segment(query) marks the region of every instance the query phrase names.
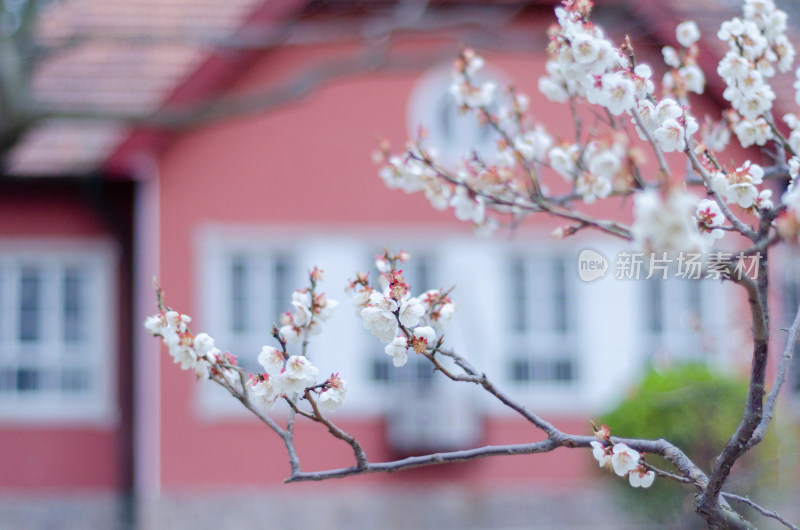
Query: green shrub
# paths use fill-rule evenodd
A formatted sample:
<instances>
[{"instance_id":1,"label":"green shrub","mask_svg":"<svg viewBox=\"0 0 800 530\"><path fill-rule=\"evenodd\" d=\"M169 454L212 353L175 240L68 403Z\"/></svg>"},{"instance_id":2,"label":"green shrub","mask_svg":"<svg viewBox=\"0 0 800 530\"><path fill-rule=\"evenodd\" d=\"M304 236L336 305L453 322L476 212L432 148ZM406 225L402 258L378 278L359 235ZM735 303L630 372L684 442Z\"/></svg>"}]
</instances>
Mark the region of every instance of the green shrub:
<instances>
[{"instance_id":1,"label":"green shrub","mask_svg":"<svg viewBox=\"0 0 800 530\"><path fill-rule=\"evenodd\" d=\"M741 417L747 392L746 381L712 373L704 363L689 363L662 369L650 369L639 384L617 408L603 417L602 422L609 426L613 436L641 438L665 438L680 448L705 472L710 472L713 462L737 426ZM624 508L649 512L648 518L666 527L683 528L693 527L700 522L692 513L694 509L694 492L691 487L666 479L657 479L649 490L634 490L621 481L614 481ZM726 486L727 491L753 493L760 484L760 477L776 476L775 463L776 441L770 433L759 447L738 462ZM674 471L666 461L654 455L647 455L646 460L659 468Z\"/></svg>"}]
</instances>

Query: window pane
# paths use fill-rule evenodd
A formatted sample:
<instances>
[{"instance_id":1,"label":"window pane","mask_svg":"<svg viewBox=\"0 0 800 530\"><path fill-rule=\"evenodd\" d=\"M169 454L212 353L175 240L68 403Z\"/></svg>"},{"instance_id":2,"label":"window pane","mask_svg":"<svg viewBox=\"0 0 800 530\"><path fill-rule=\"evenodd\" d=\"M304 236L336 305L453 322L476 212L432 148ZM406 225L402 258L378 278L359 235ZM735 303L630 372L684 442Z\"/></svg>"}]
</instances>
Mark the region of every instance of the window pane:
<instances>
[{"instance_id":1,"label":"window pane","mask_svg":"<svg viewBox=\"0 0 800 530\"><path fill-rule=\"evenodd\" d=\"M43 387L43 373L39 370L31 368L19 368L16 372L16 389L21 392L28 391L34 391Z\"/></svg>"},{"instance_id":2,"label":"window pane","mask_svg":"<svg viewBox=\"0 0 800 530\"><path fill-rule=\"evenodd\" d=\"M511 380L519 382L526 382L530 380L530 363L528 359L522 358L512 360L510 368L511 368Z\"/></svg>"},{"instance_id":3,"label":"window pane","mask_svg":"<svg viewBox=\"0 0 800 530\"><path fill-rule=\"evenodd\" d=\"M270 329L273 322L278 322L281 314L291 309L291 295L297 287L291 284L291 279L292 261L290 257L283 255L279 255L275 257L274 268L274 275L272 287L274 304L268 317L270 320L266 325Z\"/></svg>"},{"instance_id":4,"label":"window pane","mask_svg":"<svg viewBox=\"0 0 800 530\"><path fill-rule=\"evenodd\" d=\"M434 375L433 368L431 364L426 360L415 359L411 362L416 365L416 377L418 382L425 383L432 380Z\"/></svg>"},{"instance_id":5,"label":"window pane","mask_svg":"<svg viewBox=\"0 0 800 530\"><path fill-rule=\"evenodd\" d=\"M232 322L231 328L235 332L241 332L245 331L249 328L247 304L247 272L246 261L244 257L239 256L233 258L231 272L231 314Z\"/></svg>"},{"instance_id":6,"label":"window pane","mask_svg":"<svg viewBox=\"0 0 800 530\"><path fill-rule=\"evenodd\" d=\"M374 359L372 365L372 379L379 382L386 382L390 380L391 374L391 361L387 356L386 358Z\"/></svg>"},{"instance_id":7,"label":"window pane","mask_svg":"<svg viewBox=\"0 0 800 530\"><path fill-rule=\"evenodd\" d=\"M564 259L559 257L552 260L553 318L553 331L566 332L569 326L569 322L567 292L567 282Z\"/></svg>"},{"instance_id":8,"label":"window pane","mask_svg":"<svg viewBox=\"0 0 800 530\"><path fill-rule=\"evenodd\" d=\"M85 300L84 296L85 286L85 279L78 268L69 268L65 271L63 289L63 328L64 340L67 342L76 342L85 338Z\"/></svg>"},{"instance_id":9,"label":"window pane","mask_svg":"<svg viewBox=\"0 0 800 530\"><path fill-rule=\"evenodd\" d=\"M663 330L663 313L662 306L663 302L662 289L663 280L656 279L652 279L645 282L646 290L647 324L647 329L651 332L658 333Z\"/></svg>"},{"instance_id":10,"label":"window pane","mask_svg":"<svg viewBox=\"0 0 800 530\"><path fill-rule=\"evenodd\" d=\"M527 312L527 287L525 275L525 263L522 257L517 256L512 259L511 266L511 291L510 296L512 312L511 319L514 331L523 332L527 330L528 315Z\"/></svg>"},{"instance_id":11,"label":"window pane","mask_svg":"<svg viewBox=\"0 0 800 530\"><path fill-rule=\"evenodd\" d=\"M87 390L89 387L89 381L90 379L88 370L75 368L67 369L62 370L61 375L60 387L62 391L69 392L79 392Z\"/></svg>"},{"instance_id":12,"label":"window pane","mask_svg":"<svg viewBox=\"0 0 800 530\"><path fill-rule=\"evenodd\" d=\"M37 341L40 337L41 287L41 274L39 268L28 267L22 269L20 284L20 305L19 338L22 341Z\"/></svg>"},{"instance_id":13,"label":"window pane","mask_svg":"<svg viewBox=\"0 0 800 530\"><path fill-rule=\"evenodd\" d=\"M564 359L555 362L555 379L558 381L571 381L574 379L573 366L572 360Z\"/></svg>"},{"instance_id":14,"label":"window pane","mask_svg":"<svg viewBox=\"0 0 800 530\"><path fill-rule=\"evenodd\" d=\"M0 369L0 392L7 392L11 391L13 392L16 388L16 374L14 369L8 368Z\"/></svg>"}]
</instances>

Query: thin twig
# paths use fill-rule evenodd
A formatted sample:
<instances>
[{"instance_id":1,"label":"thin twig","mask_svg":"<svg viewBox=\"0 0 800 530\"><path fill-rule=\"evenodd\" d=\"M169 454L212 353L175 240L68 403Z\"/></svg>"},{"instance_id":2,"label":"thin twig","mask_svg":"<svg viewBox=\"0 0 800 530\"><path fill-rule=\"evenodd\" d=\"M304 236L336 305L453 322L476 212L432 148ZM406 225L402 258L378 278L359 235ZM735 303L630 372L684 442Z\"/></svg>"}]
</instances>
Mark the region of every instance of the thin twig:
<instances>
[{"instance_id":1,"label":"thin twig","mask_svg":"<svg viewBox=\"0 0 800 530\"><path fill-rule=\"evenodd\" d=\"M787 520L775 511L768 510L762 507L748 498L733 494L724 492L720 494L726 498L740 502L749 506L763 515L767 517L774 518L785 526L793 530L800 530L799 528Z\"/></svg>"}]
</instances>

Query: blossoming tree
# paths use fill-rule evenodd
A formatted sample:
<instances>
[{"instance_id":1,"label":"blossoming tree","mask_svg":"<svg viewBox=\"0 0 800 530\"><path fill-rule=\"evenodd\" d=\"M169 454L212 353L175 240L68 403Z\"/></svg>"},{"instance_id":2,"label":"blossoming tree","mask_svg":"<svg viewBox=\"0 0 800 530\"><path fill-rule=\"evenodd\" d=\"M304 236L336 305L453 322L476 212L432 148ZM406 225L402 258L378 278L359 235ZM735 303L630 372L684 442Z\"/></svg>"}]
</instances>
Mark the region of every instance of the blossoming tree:
<instances>
[{"instance_id":1,"label":"blossoming tree","mask_svg":"<svg viewBox=\"0 0 800 530\"><path fill-rule=\"evenodd\" d=\"M335 478L500 455L541 453L568 448L589 448L597 462L635 487L649 487L657 477L683 483L696 497L696 512L713 528L751 526L730 503L744 503L791 528L797 527L747 498L723 490L735 462L764 438L786 375L800 327L800 315L795 317L768 393L767 374L770 338L767 258L774 246L795 241L800 233L800 185L794 184L800 168L800 118L792 114L781 117L787 128L780 127L771 110L776 96L769 82L777 72L791 72L796 54L785 33L787 16L769 0L745 0L742 17L723 22L716 36L730 46L716 69L726 86L723 96L731 104L722 121L700 120L693 112L690 95L704 92L705 74L697 65L699 30L693 21L681 23L676 32L677 48L665 47L662 54L668 69L657 91L650 66L639 62L629 40L617 47L589 20L592 0L567 0L555 10L557 23L550 27L546 75L539 80L539 90L552 101L569 105L576 129L573 141L557 139L529 117L529 97L510 87L503 93L492 82L479 80L484 60L468 48L456 59L450 92L458 106L495 132L499 139L493 153L474 153L453 169L440 162L422 133L397 155L383 142L374 156L386 185L410 193L422 192L436 209L453 208L456 217L483 231L515 225L530 215L548 215L563 221L553 236L564 239L588 228L632 243L654 258L688 254L707 257L702 266L723 276L747 293L752 327L752 356L749 389L741 420L709 470L703 469L669 441L617 438L607 426L595 427L593 435L567 433L512 398L448 344L444 333L456 310L452 290L412 291L401 270L409 255L387 251L376 259L377 278L373 283L368 273L357 273L348 286L363 326L383 343L395 366L404 366L410 354L421 356L453 382L476 384L547 435L535 443L484 447L412 457L390 462L371 462L360 443L325 415L343 404L348 384L338 373L324 379L307 354L307 346L339 304L320 291L321 269L310 270L308 286L294 293L290 308L271 331L276 343L264 346L257 359L264 372L251 374L240 369L234 355L222 352L208 334L189 331L190 317L165 306L161 290L157 287L159 312L145 321L148 331L164 340L176 364L224 387L283 441L291 464L288 482ZM302 470L294 442L294 424L298 416L319 423L352 448L355 462L351 467L312 472ZM612 197L632 197L632 224L592 216L583 206ZM743 148L761 146L771 162L763 167L746 159L726 167L717 157L733 134ZM607 130L583 130L578 105L594 106ZM764 186L767 179L789 184L778 203ZM645 452L662 456L673 469L659 469L646 461ZM288 407L287 423L281 426L269 413L275 407ZM653 153L657 169L649 172L643 161L643 145ZM728 239L737 253L709 253ZM746 269L742 262L753 257L756 265ZM795 84L800 105L800 78ZM566 187L566 194L549 191Z\"/></svg>"}]
</instances>

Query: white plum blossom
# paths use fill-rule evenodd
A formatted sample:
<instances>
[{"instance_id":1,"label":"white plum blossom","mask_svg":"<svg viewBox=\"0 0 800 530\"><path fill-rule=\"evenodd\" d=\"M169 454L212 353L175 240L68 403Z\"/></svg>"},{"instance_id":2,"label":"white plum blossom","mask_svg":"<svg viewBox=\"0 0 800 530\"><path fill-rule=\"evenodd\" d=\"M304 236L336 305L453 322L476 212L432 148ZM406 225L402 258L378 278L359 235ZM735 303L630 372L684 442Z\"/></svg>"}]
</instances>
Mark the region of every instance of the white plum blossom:
<instances>
[{"instance_id":1,"label":"white plum blossom","mask_svg":"<svg viewBox=\"0 0 800 530\"><path fill-rule=\"evenodd\" d=\"M338 374L334 374L326 381L327 387L323 392L320 393L317 403L320 409L324 411L333 411L343 404L347 389L347 385L346 381L340 378Z\"/></svg>"},{"instance_id":2,"label":"white plum blossom","mask_svg":"<svg viewBox=\"0 0 800 530\"><path fill-rule=\"evenodd\" d=\"M370 330L381 342L388 343L395 337L398 328L398 324L394 313L398 308L397 302L379 292L373 291L370 296L370 305L362 310L361 314L364 327Z\"/></svg>"},{"instance_id":3,"label":"white plum blossom","mask_svg":"<svg viewBox=\"0 0 800 530\"><path fill-rule=\"evenodd\" d=\"M429 201L433 208L440 211L446 210L449 205L452 193L452 188L438 178L427 179L424 185L423 190L425 196Z\"/></svg>"},{"instance_id":4,"label":"white plum blossom","mask_svg":"<svg viewBox=\"0 0 800 530\"><path fill-rule=\"evenodd\" d=\"M661 124L668 119L676 119L681 117L683 113L680 104L671 98L664 98L655 106L655 120L657 124Z\"/></svg>"},{"instance_id":5,"label":"white plum blossom","mask_svg":"<svg viewBox=\"0 0 800 530\"><path fill-rule=\"evenodd\" d=\"M607 177L588 172L583 172L578 177L576 181L576 188L577 193L581 194L584 202L588 204L594 203L599 198L605 198L609 196L613 189L611 181Z\"/></svg>"},{"instance_id":6,"label":"white plum blossom","mask_svg":"<svg viewBox=\"0 0 800 530\"><path fill-rule=\"evenodd\" d=\"M662 54L664 62L667 66L674 68L680 68L681 62L679 56L676 50L671 46L663 46L662 49Z\"/></svg>"},{"instance_id":7,"label":"white plum blossom","mask_svg":"<svg viewBox=\"0 0 800 530\"><path fill-rule=\"evenodd\" d=\"M629 482L631 486L635 488L639 487L644 488L648 488L654 482L655 474L652 470L649 470L642 466L639 466L629 473Z\"/></svg>"},{"instance_id":8,"label":"white plum blossom","mask_svg":"<svg viewBox=\"0 0 800 530\"><path fill-rule=\"evenodd\" d=\"M318 370L306 357L295 355L290 357L286 362L285 368L281 375L281 385L285 393L301 393L307 388L314 386L316 383L316 377L318 374Z\"/></svg>"},{"instance_id":9,"label":"white plum blossom","mask_svg":"<svg viewBox=\"0 0 800 530\"><path fill-rule=\"evenodd\" d=\"M436 332L431 326L422 326L414 329L413 332L413 348L419 353L423 353L428 348L434 345L436 338Z\"/></svg>"},{"instance_id":10,"label":"white plum blossom","mask_svg":"<svg viewBox=\"0 0 800 530\"><path fill-rule=\"evenodd\" d=\"M748 160L740 167L726 174L719 172L714 175L712 179L712 185L715 191L724 197L726 202L738 204L741 208L748 208L754 205L759 195L759 191L755 186L762 183L763 170L758 164L753 164Z\"/></svg>"},{"instance_id":11,"label":"white plum blossom","mask_svg":"<svg viewBox=\"0 0 800 530\"><path fill-rule=\"evenodd\" d=\"M592 452L593 456L598 462L599 467L606 468L610 466L611 462L611 456L607 449L604 445L597 441L591 441L590 444L592 448Z\"/></svg>"},{"instance_id":12,"label":"white plum blossom","mask_svg":"<svg viewBox=\"0 0 800 530\"><path fill-rule=\"evenodd\" d=\"M400 303L400 313L398 317L401 324L408 328L413 328L419 321L425 313L425 307L422 303L419 298L409 298Z\"/></svg>"},{"instance_id":13,"label":"white plum blossom","mask_svg":"<svg viewBox=\"0 0 800 530\"><path fill-rule=\"evenodd\" d=\"M257 403L274 405L276 401L284 392L281 384L283 378L266 375L258 378L254 378L251 385L250 392Z\"/></svg>"},{"instance_id":14,"label":"white plum blossom","mask_svg":"<svg viewBox=\"0 0 800 530\"><path fill-rule=\"evenodd\" d=\"M412 297L402 301L400 306L399 319L400 322L403 326L411 328L417 325L420 319L425 313L425 308L421 301L417 298Z\"/></svg>"},{"instance_id":15,"label":"white plum blossom","mask_svg":"<svg viewBox=\"0 0 800 530\"><path fill-rule=\"evenodd\" d=\"M218 348L213 348L208 350L203 358L199 358L193 367L195 374L198 379L209 379L211 372L211 368L216 362L221 352Z\"/></svg>"},{"instance_id":16,"label":"white plum blossom","mask_svg":"<svg viewBox=\"0 0 800 530\"><path fill-rule=\"evenodd\" d=\"M624 476L635 469L638 465L640 454L635 450L623 443L618 443L613 446L611 460L611 464L614 471L618 476Z\"/></svg>"},{"instance_id":17,"label":"white plum blossom","mask_svg":"<svg viewBox=\"0 0 800 530\"><path fill-rule=\"evenodd\" d=\"M771 87L765 84L763 84L751 91L745 92L738 90L731 90L731 86L723 92L723 97L731 102L732 106L746 119L754 120L758 117L763 115L771 110L773 102L776 96Z\"/></svg>"},{"instance_id":18,"label":"white plum blossom","mask_svg":"<svg viewBox=\"0 0 800 530\"><path fill-rule=\"evenodd\" d=\"M580 147L576 144L563 144L551 148L548 153L548 157L551 168L568 181L572 181L577 170L577 159L580 153Z\"/></svg>"},{"instance_id":19,"label":"white plum blossom","mask_svg":"<svg viewBox=\"0 0 800 530\"><path fill-rule=\"evenodd\" d=\"M773 209L774 205L771 198L772 196L772 190L767 189L761 191L758 196L755 202L756 207L762 210Z\"/></svg>"},{"instance_id":20,"label":"white plum blossom","mask_svg":"<svg viewBox=\"0 0 800 530\"><path fill-rule=\"evenodd\" d=\"M573 38L571 43L572 57L578 63L586 65L595 62L598 58L600 51L601 41L592 35L586 33L582 33L577 35Z\"/></svg>"},{"instance_id":21,"label":"white plum blossom","mask_svg":"<svg viewBox=\"0 0 800 530\"><path fill-rule=\"evenodd\" d=\"M537 125L535 128L518 137L514 141L514 149L527 161L543 160L548 150L552 145L553 142L550 136L541 125Z\"/></svg>"},{"instance_id":22,"label":"white plum blossom","mask_svg":"<svg viewBox=\"0 0 800 530\"><path fill-rule=\"evenodd\" d=\"M457 186L456 190L449 204L454 208L454 212L457 218L462 221L470 221L476 224L480 224L483 221L485 214L484 198L480 196L475 196L463 186Z\"/></svg>"},{"instance_id":23,"label":"white plum blossom","mask_svg":"<svg viewBox=\"0 0 800 530\"><path fill-rule=\"evenodd\" d=\"M636 105L636 87L633 81L619 72L605 74L602 78L602 92L605 96L598 102L602 105L607 108L612 115L620 115Z\"/></svg>"},{"instance_id":24,"label":"white plum blossom","mask_svg":"<svg viewBox=\"0 0 800 530\"><path fill-rule=\"evenodd\" d=\"M740 55L730 50L718 64L717 72L723 80L730 85L737 81L745 78L751 70L749 61Z\"/></svg>"},{"instance_id":25,"label":"white plum blossom","mask_svg":"<svg viewBox=\"0 0 800 530\"><path fill-rule=\"evenodd\" d=\"M635 241L639 248L649 251L665 251L669 252L692 251L703 248L704 242L700 236L694 217L697 201L695 197L682 190L670 189L663 200L655 190L648 190L636 195L634 199L634 222L632 230Z\"/></svg>"},{"instance_id":26,"label":"white plum blossom","mask_svg":"<svg viewBox=\"0 0 800 530\"><path fill-rule=\"evenodd\" d=\"M772 130L768 123L762 116L753 120L742 119L735 125L733 129L742 147L748 147L754 145L764 146L768 140L773 138Z\"/></svg>"},{"instance_id":27,"label":"white plum blossom","mask_svg":"<svg viewBox=\"0 0 800 530\"><path fill-rule=\"evenodd\" d=\"M644 100L648 95L653 93L654 89L654 84L651 79L652 75L652 71L649 65L645 64L638 64L633 70L633 74L631 78L634 83L636 90L636 97L641 100Z\"/></svg>"},{"instance_id":28,"label":"white plum blossom","mask_svg":"<svg viewBox=\"0 0 800 530\"><path fill-rule=\"evenodd\" d=\"M190 316L173 311L167 311L165 316L167 324L178 333L182 333L188 331L188 323L192 320Z\"/></svg>"},{"instance_id":29,"label":"white plum blossom","mask_svg":"<svg viewBox=\"0 0 800 530\"><path fill-rule=\"evenodd\" d=\"M206 333L200 333L194 337L193 345L196 352L199 357L205 357L207 353L215 349L215 340Z\"/></svg>"},{"instance_id":30,"label":"white plum blossom","mask_svg":"<svg viewBox=\"0 0 800 530\"><path fill-rule=\"evenodd\" d=\"M167 347L170 355L175 363L180 365L183 370L192 370L199 369L197 374L201 377L206 373L203 366L198 366L198 354L194 347L194 338L188 330L188 324L192 318L172 310L148 317L144 324L147 330L155 336L160 336ZM203 356L214 350L213 339L206 334L200 334L200 343L203 349Z\"/></svg>"},{"instance_id":31,"label":"white plum blossom","mask_svg":"<svg viewBox=\"0 0 800 530\"><path fill-rule=\"evenodd\" d=\"M338 300L328 298L324 293L317 296L314 305L314 310L318 322L324 322L330 319L335 311L339 304Z\"/></svg>"},{"instance_id":32,"label":"white plum blossom","mask_svg":"<svg viewBox=\"0 0 800 530\"><path fill-rule=\"evenodd\" d=\"M292 322L297 326L303 326L309 323L312 317L311 306L311 297L309 292L299 291L295 291L292 295L291 305L296 309L292 315Z\"/></svg>"},{"instance_id":33,"label":"white plum blossom","mask_svg":"<svg viewBox=\"0 0 800 530\"><path fill-rule=\"evenodd\" d=\"M145 319L144 325L149 333L155 336L162 336L168 328L165 316L161 313L155 315L149 316Z\"/></svg>"},{"instance_id":34,"label":"white plum blossom","mask_svg":"<svg viewBox=\"0 0 800 530\"><path fill-rule=\"evenodd\" d=\"M491 105L495 100L496 84L490 81L475 85L474 75L484 66L484 60L470 49L465 49L458 63L458 70L454 72L452 81L449 90L457 106L475 109Z\"/></svg>"},{"instance_id":35,"label":"white plum blossom","mask_svg":"<svg viewBox=\"0 0 800 530\"><path fill-rule=\"evenodd\" d=\"M180 365L182 370L194 369L197 359L197 353L189 346L181 342L174 346L170 347L170 353L172 356L175 363Z\"/></svg>"},{"instance_id":36,"label":"white plum blossom","mask_svg":"<svg viewBox=\"0 0 800 530\"><path fill-rule=\"evenodd\" d=\"M619 172L622 167L623 161L624 151L621 152L617 145L613 146L608 149L601 147L599 143L595 142L589 145L587 149L587 155L588 159L587 164L589 172L608 178L611 178Z\"/></svg>"},{"instance_id":37,"label":"white plum blossom","mask_svg":"<svg viewBox=\"0 0 800 530\"><path fill-rule=\"evenodd\" d=\"M678 71L678 73L683 79L686 90L699 94L703 94L706 81L703 71L696 65L692 64L681 67Z\"/></svg>"},{"instance_id":38,"label":"white plum blossom","mask_svg":"<svg viewBox=\"0 0 800 530\"><path fill-rule=\"evenodd\" d=\"M792 184L800 172L800 158L797 156L793 156L788 162L790 178L791 178Z\"/></svg>"},{"instance_id":39,"label":"white plum blossom","mask_svg":"<svg viewBox=\"0 0 800 530\"><path fill-rule=\"evenodd\" d=\"M284 338L284 340L290 343L294 343L298 342L303 338L302 328L289 324L280 327L279 331L280 335Z\"/></svg>"},{"instance_id":40,"label":"white plum blossom","mask_svg":"<svg viewBox=\"0 0 800 530\"><path fill-rule=\"evenodd\" d=\"M700 36L700 32L697 24L693 21L686 21L679 24L676 29L676 36L677 40L682 46L687 48L699 40Z\"/></svg>"},{"instance_id":41,"label":"white plum blossom","mask_svg":"<svg viewBox=\"0 0 800 530\"><path fill-rule=\"evenodd\" d=\"M385 353L393 358L393 365L396 367L400 367L406 364L407 360L407 356L408 342L405 336L397 336L385 347Z\"/></svg>"},{"instance_id":42,"label":"white plum blossom","mask_svg":"<svg viewBox=\"0 0 800 530\"><path fill-rule=\"evenodd\" d=\"M565 82L552 75L550 76L543 76L539 78L537 86L539 90L548 100L559 103L566 103L569 99L569 94L564 86ZM548 65L556 65L555 61L548 61Z\"/></svg>"},{"instance_id":43,"label":"white plum blossom","mask_svg":"<svg viewBox=\"0 0 800 530\"><path fill-rule=\"evenodd\" d=\"M654 131L653 136L658 143L659 147L665 152L683 151L686 146L684 127L675 119L668 119L663 121L659 127Z\"/></svg>"},{"instance_id":44,"label":"white plum blossom","mask_svg":"<svg viewBox=\"0 0 800 530\"><path fill-rule=\"evenodd\" d=\"M435 328L441 331L445 330L450 324L455 313L456 307L455 303L450 302L442 305L439 309L437 313L431 315L431 320Z\"/></svg>"},{"instance_id":45,"label":"white plum blossom","mask_svg":"<svg viewBox=\"0 0 800 530\"><path fill-rule=\"evenodd\" d=\"M373 291L369 286L363 286L362 288L356 291L353 297L353 303L355 307L355 312L356 316L360 317L363 310L365 308L369 305L370 297Z\"/></svg>"},{"instance_id":46,"label":"white plum blossom","mask_svg":"<svg viewBox=\"0 0 800 530\"><path fill-rule=\"evenodd\" d=\"M284 362L285 358L283 353L279 350L270 346L263 346L261 352L259 353L257 361L264 369L267 374L274 377L280 374L284 367Z\"/></svg>"},{"instance_id":47,"label":"white plum blossom","mask_svg":"<svg viewBox=\"0 0 800 530\"><path fill-rule=\"evenodd\" d=\"M704 199L699 202L695 215L697 219L699 232L709 246L716 239L721 239L724 235L724 231L718 228L725 224L726 218L715 201L707 199Z\"/></svg>"}]
</instances>

